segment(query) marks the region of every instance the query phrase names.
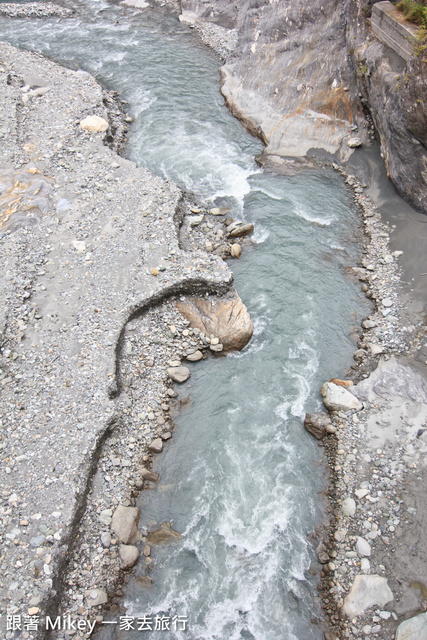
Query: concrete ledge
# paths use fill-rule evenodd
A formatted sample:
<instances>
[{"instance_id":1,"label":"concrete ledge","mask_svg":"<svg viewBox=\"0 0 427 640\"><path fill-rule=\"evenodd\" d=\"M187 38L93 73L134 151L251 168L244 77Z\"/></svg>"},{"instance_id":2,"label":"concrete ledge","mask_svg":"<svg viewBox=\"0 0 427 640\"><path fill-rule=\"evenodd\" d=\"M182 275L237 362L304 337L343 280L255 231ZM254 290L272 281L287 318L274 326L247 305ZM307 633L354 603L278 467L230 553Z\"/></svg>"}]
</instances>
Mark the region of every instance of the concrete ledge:
<instances>
[{"instance_id":1,"label":"concrete ledge","mask_svg":"<svg viewBox=\"0 0 427 640\"><path fill-rule=\"evenodd\" d=\"M416 36L418 32L418 28L414 25L409 24L405 19L402 14L395 9L394 5L386 0L373 5L371 23L372 31L377 38L396 52L400 56L407 61L412 54Z\"/></svg>"}]
</instances>

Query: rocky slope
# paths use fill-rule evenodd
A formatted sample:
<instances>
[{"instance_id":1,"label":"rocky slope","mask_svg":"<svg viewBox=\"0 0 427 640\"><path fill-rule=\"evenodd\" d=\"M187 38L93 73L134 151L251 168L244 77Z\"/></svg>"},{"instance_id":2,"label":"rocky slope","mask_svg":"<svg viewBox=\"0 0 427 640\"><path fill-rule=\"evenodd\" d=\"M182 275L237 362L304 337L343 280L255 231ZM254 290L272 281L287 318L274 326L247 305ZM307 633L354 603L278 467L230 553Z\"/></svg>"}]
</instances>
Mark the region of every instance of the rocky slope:
<instances>
[{"instance_id":1,"label":"rocky slope","mask_svg":"<svg viewBox=\"0 0 427 640\"><path fill-rule=\"evenodd\" d=\"M236 48L221 70L223 94L230 109L251 131L266 143L265 155L284 157L304 157L311 149L322 148L345 160L350 152L346 143L354 134L367 144L375 129L389 176L402 196L419 211L427 214L426 90L426 64L421 55L413 55L407 63L371 34L369 20L371 6L364 0L335 1L326 5L320 0L308 4L300 0L290 3L283 0L245 0L230 2L223 0L181 0L182 20L199 25L209 21L226 28L239 31Z\"/></svg>"}]
</instances>

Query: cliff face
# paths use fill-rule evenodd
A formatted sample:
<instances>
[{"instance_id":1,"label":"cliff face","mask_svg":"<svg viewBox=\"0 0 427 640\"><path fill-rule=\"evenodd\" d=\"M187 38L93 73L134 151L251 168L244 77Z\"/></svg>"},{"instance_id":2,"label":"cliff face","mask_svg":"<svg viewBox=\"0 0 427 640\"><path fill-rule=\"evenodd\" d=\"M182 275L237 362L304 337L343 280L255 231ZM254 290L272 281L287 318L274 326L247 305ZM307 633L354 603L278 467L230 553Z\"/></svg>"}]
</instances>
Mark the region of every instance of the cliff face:
<instances>
[{"instance_id":1,"label":"cliff face","mask_svg":"<svg viewBox=\"0 0 427 640\"><path fill-rule=\"evenodd\" d=\"M371 34L365 16L369 9L362 0L350 0L348 10L347 49L351 51L355 71L361 93L370 112L381 144L381 152L389 176L402 196L406 200L416 209L427 215L427 65L422 54L414 54L406 62Z\"/></svg>"},{"instance_id":2,"label":"cliff face","mask_svg":"<svg viewBox=\"0 0 427 640\"><path fill-rule=\"evenodd\" d=\"M242 0L181 0L182 10L207 21L238 30L238 44L233 54L221 69L222 92L230 109L251 132L263 139L266 145L264 155L302 157L312 148L323 148L345 160L350 152L346 143L350 137L356 136L364 142L368 141L368 125L363 112L369 111L380 139L382 154L390 177L403 197L419 210L427 214L427 156L426 143L427 99L426 64L414 55L407 63L372 36L367 18L371 9L364 0L331 0L327 4L322 0Z\"/></svg>"}]
</instances>

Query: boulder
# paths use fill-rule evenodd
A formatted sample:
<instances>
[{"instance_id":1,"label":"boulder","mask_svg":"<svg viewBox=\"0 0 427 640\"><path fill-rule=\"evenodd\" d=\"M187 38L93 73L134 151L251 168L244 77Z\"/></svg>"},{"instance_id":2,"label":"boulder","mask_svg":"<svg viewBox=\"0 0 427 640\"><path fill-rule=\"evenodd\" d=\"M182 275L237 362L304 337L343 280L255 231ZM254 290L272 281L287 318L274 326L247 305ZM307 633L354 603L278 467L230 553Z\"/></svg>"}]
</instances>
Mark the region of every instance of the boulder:
<instances>
[{"instance_id":1,"label":"boulder","mask_svg":"<svg viewBox=\"0 0 427 640\"><path fill-rule=\"evenodd\" d=\"M360 411L363 407L360 401L351 393L347 389L332 382L325 382L321 389L324 404L329 411Z\"/></svg>"},{"instance_id":2,"label":"boulder","mask_svg":"<svg viewBox=\"0 0 427 640\"><path fill-rule=\"evenodd\" d=\"M152 579L148 576L139 576L135 579L135 583L144 588L148 588L152 586Z\"/></svg>"},{"instance_id":3,"label":"boulder","mask_svg":"<svg viewBox=\"0 0 427 640\"><path fill-rule=\"evenodd\" d=\"M347 146L350 148L356 148L361 146L362 144L361 138L353 137L347 141Z\"/></svg>"},{"instance_id":4,"label":"boulder","mask_svg":"<svg viewBox=\"0 0 427 640\"><path fill-rule=\"evenodd\" d=\"M201 360L203 357L203 355L201 351L199 350L197 350L192 353L187 355L186 358L188 361L195 362Z\"/></svg>"},{"instance_id":5,"label":"boulder","mask_svg":"<svg viewBox=\"0 0 427 640\"><path fill-rule=\"evenodd\" d=\"M157 530L150 532L147 536L147 543L150 545L160 544L165 544L181 539L182 536L177 532L173 530L171 524L168 522L163 522Z\"/></svg>"},{"instance_id":6,"label":"boulder","mask_svg":"<svg viewBox=\"0 0 427 640\"><path fill-rule=\"evenodd\" d=\"M352 517L355 515L356 509L356 504L354 499L350 497L348 497L342 501L342 511L344 516L347 517Z\"/></svg>"},{"instance_id":7,"label":"boulder","mask_svg":"<svg viewBox=\"0 0 427 640\"><path fill-rule=\"evenodd\" d=\"M306 414L304 422L304 425L307 431L317 439L320 440L324 437L327 431L326 427L332 423L328 414L324 412L317 412L319 413Z\"/></svg>"},{"instance_id":8,"label":"boulder","mask_svg":"<svg viewBox=\"0 0 427 640\"><path fill-rule=\"evenodd\" d=\"M210 208L209 213L212 215L218 216L221 215L227 215L231 214L232 210L231 208L223 207L216 207L211 209Z\"/></svg>"},{"instance_id":9,"label":"boulder","mask_svg":"<svg viewBox=\"0 0 427 640\"><path fill-rule=\"evenodd\" d=\"M231 246L230 250L230 254L232 258L236 258L237 259L241 257L242 251L240 244L236 243L235 243Z\"/></svg>"},{"instance_id":10,"label":"boulder","mask_svg":"<svg viewBox=\"0 0 427 640\"><path fill-rule=\"evenodd\" d=\"M104 132L108 129L109 125L105 119L95 115L89 116L80 122L81 128L87 131L92 132Z\"/></svg>"},{"instance_id":11,"label":"boulder","mask_svg":"<svg viewBox=\"0 0 427 640\"><path fill-rule=\"evenodd\" d=\"M427 640L427 613L423 613L406 620L399 625L396 632L395 640Z\"/></svg>"},{"instance_id":12,"label":"boulder","mask_svg":"<svg viewBox=\"0 0 427 640\"><path fill-rule=\"evenodd\" d=\"M109 548L111 544L111 534L108 532L103 532L100 537L101 543L104 548Z\"/></svg>"},{"instance_id":13,"label":"boulder","mask_svg":"<svg viewBox=\"0 0 427 640\"><path fill-rule=\"evenodd\" d=\"M237 220L227 227L227 234L232 238L241 237L246 236L252 233L254 229L253 223L245 224Z\"/></svg>"},{"instance_id":14,"label":"boulder","mask_svg":"<svg viewBox=\"0 0 427 640\"><path fill-rule=\"evenodd\" d=\"M87 607L93 607L104 604L108 602L108 597L106 591L103 589L92 589L86 593L87 601Z\"/></svg>"},{"instance_id":15,"label":"boulder","mask_svg":"<svg viewBox=\"0 0 427 640\"><path fill-rule=\"evenodd\" d=\"M119 540L125 544L131 543L136 535L140 512L137 507L127 507L119 504L115 511L112 518L111 527L113 531L119 539Z\"/></svg>"},{"instance_id":16,"label":"boulder","mask_svg":"<svg viewBox=\"0 0 427 640\"><path fill-rule=\"evenodd\" d=\"M180 366L176 367L171 367L166 370L169 376L173 381L178 383L182 383L189 379L190 375L190 371L187 367Z\"/></svg>"},{"instance_id":17,"label":"boulder","mask_svg":"<svg viewBox=\"0 0 427 640\"><path fill-rule=\"evenodd\" d=\"M119 554L122 561L122 568L130 568L134 566L139 556L139 552L138 548L132 545L121 545L119 549Z\"/></svg>"},{"instance_id":18,"label":"boulder","mask_svg":"<svg viewBox=\"0 0 427 640\"><path fill-rule=\"evenodd\" d=\"M360 615L367 609L375 605L382 607L394 599L393 594L388 585L387 579L374 574L375 575L357 575L354 580L353 584L349 593L344 600L343 611L346 616L350 618L356 617Z\"/></svg>"},{"instance_id":19,"label":"boulder","mask_svg":"<svg viewBox=\"0 0 427 640\"><path fill-rule=\"evenodd\" d=\"M163 447L163 442L161 438L155 438L148 446L148 450L154 453L159 453L162 451Z\"/></svg>"},{"instance_id":20,"label":"boulder","mask_svg":"<svg viewBox=\"0 0 427 640\"><path fill-rule=\"evenodd\" d=\"M361 537L357 537L356 546L356 550L359 556L370 557L371 555L371 548L369 544L365 539Z\"/></svg>"},{"instance_id":21,"label":"boulder","mask_svg":"<svg viewBox=\"0 0 427 640\"><path fill-rule=\"evenodd\" d=\"M246 308L237 294L230 300L220 300L214 301L204 298L194 298L187 302L177 302L178 311L190 322L191 327L200 329L206 336L214 335L219 338L219 342L223 345L224 352L243 349L253 334L253 325Z\"/></svg>"},{"instance_id":22,"label":"boulder","mask_svg":"<svg viewBox=\"0 0 427 640\"><path fill-rule=\"evenodd\" d=\"M157 482L159 479L159 474L148 469L144 467L138 467L138 472L141 477L142 478L147 481L153 482Z\"/></svg>"},{"instance_id":23,"label":"boulder","mask_svg":"<svg viewBox=\"0 0 427 640\"><path fill-rule=\"evenodd\" d=\"M145 0L122 0L121 4L129 6L140 9L145 8L150 6L148 2Z\"/></svg>"}]
</instances>

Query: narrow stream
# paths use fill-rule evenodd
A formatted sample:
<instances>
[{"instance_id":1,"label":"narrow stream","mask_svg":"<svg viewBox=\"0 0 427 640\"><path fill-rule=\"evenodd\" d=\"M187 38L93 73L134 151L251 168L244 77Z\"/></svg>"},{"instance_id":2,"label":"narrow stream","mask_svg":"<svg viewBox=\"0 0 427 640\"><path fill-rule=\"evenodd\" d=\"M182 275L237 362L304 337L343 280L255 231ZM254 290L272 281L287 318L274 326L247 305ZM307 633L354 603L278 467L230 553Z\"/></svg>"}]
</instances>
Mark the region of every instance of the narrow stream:
<instances>
[{"instance_id":1,"label":"narrow stream","mask_svg":"<svg viewBox=\"0 0 427 640\"><path fill-rule=\"evenodd\" d=\"M181 543L153 550L153 587L148 591L131 582L125 595L129 613L134 616L178 615L188 618L187 630L135 633L140 638L191 639L319 640L323 635L311 619L319 615L315 578L309 570L315 557L306 536L322 518L318 495L324 480L317 447L301 426L306 411L320 409L319 388L324 380L340 374L351 361L354 346L348 335L368 308L358 289L344 277L343 267L357 261L353 238L357 215L339 177L329 170L307 171L294 177L279 177L260 171L253 159L261 147L226 110L218 90L218 57L195 41L194 34L167 11L150 9L140 12L99 1L81 4L77 17L69 20L0 20L0 38L22 47L40 52L59 62L90 71L104 84L120 92L130 103L129 109L134 118L127 153L132 160L194 192L204 201L229 203L237 216L255 222L254 246L232 264L238 292L248 308L255 325L255 336L243 352L192 366L192 379L179 393L191 395L191 407L181 413L174 437L156 463L162 482L156 491L141 494L142 523L169 521L184 535Z\"/></svg>"}]
</instances>

